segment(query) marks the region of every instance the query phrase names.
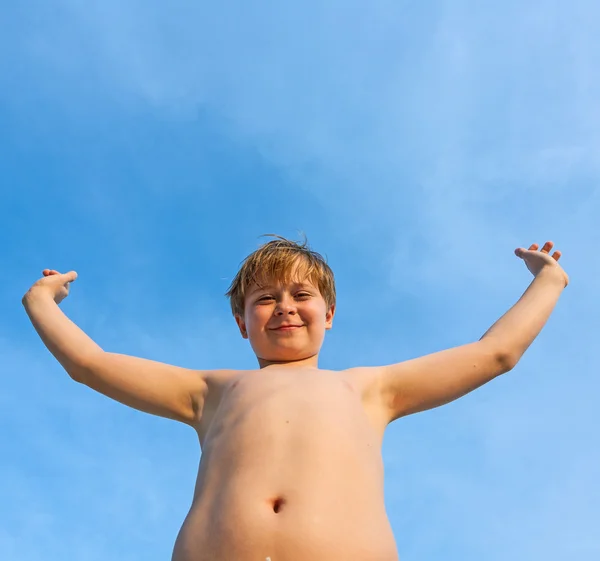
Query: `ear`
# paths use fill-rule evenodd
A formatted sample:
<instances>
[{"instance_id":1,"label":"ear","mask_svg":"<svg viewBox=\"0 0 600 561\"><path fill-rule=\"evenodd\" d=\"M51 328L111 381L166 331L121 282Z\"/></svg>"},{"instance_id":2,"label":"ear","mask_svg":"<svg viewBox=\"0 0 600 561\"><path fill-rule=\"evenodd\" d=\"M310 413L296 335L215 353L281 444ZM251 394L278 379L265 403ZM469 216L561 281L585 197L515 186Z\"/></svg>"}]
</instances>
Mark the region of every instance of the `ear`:
<instances>
[{"instance_id":1,"label":"ear","mask_svg":"<svg viewBox=\"0 0 600 561\"><path fill-rule=\"evenodd\" d=\"M326 314L326 321L325 328L327 329L331 329L332 327L333 318L335 313L335 305L332 305L329 309Z\"/></svg>"},{"instance_id":2,"label":"ear","mask_svg":"<svg viewBox=\"0 0 600 561\"><path fill-rule=\"evenodd\" d=\"M248 336L245 323L243 317L239 315L235 314L235 319L241 334L244 339L248 339Z\"/></svg>"}]
</instances>

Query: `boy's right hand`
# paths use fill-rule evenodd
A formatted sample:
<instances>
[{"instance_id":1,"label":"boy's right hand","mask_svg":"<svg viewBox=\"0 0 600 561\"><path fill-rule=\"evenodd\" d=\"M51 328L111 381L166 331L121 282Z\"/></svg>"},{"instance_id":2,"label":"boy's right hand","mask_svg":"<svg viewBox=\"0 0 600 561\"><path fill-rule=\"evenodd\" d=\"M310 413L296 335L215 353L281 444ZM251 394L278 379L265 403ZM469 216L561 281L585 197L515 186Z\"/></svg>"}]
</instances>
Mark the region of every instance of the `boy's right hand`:
<instances>
[{"instance_id":1,"label":"boy's right hand","mask_svg":"<svg viewBox=\"0 0 600 561\"><path fill-rule=\"evenodd\" d=\"M46 293L58 304L69 295L69 286L77 277L76 271L71 271L63 275L56 270L44 269L42 278L35 282L23 298L24 302L30 295L42 293Z\"/></svg>"}]
</instances>

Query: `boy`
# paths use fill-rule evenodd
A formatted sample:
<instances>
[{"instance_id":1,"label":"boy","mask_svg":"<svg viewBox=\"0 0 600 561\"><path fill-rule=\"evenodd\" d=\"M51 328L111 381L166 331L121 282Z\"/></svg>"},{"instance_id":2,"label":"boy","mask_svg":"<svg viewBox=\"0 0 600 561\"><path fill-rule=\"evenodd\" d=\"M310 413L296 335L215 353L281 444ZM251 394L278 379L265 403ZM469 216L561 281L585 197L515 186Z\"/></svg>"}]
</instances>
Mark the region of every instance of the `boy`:
<instances>
[{"instance_id":1,"label":"boy","mask_svg":"<svg viewBox=\"0 0 600 561\"><path fill-rule=\"evenodd\" d=\"M47 270L22 299L26 310L41 339L73 379L131 407L186 423L196 430L203 451L192 505L175 543L173 561L397 561L397 550L384 507L383 467L380 449L385 427L395 419L450 402L513 368L543 327L569 279L558 263L559 250L551 256L552 242L514 251L536 277L522 297L479 341L390 366L353 368L345 371L318 370L318 357L326 330L331 328L335 310L334 275L322 257L304 245L277 237L254 252L244 261L227 294L242 337L249 339L260 368L250 371L219 370L215 371L191 370L104 351L63 314L57 304L68 295L69 285L78 275Z\"/></svg>"}]
</instances>

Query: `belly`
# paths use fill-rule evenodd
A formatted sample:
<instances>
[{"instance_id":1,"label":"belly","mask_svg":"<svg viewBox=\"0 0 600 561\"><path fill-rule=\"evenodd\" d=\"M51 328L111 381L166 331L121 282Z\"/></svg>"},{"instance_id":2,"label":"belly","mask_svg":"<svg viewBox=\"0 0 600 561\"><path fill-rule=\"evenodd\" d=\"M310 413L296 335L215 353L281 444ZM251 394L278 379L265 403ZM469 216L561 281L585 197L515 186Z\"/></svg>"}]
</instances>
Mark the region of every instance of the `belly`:
<instances>
[{"instance_id":1,"label":"belly","mask_svg":"<svg viewBox=\"0 0 600 561\"><path fill-rule=\"evenodd\" d=\"M281 445L287 456L286 462L271 450L258 448L252 457L242 461L230 449L227 463L224 456L208 454L199 474L199 489L176 543L174 561L265 561L268 557L272 561L397 561L396 546L385 510L383 488L383 470L376 454L360 454L350 446L324 438L294 449Z\"/></svg>"},{"instance_id":2,"label":"belly","mask_svg":"<svg viewBox=\"0 0 600 561\"><path fill-rule=\"evenodd\" d=\"M281 372L243 380L223 399L205 434L200 468L194 501L176 542L173 561L341 561L397 561L396 544L385 512L383 486L383 465L380 452L381 436L369 422L357 393L332 375L305 373L302 377Z\"/></svg>"},{"instance_id":3,"label":"belly","mask_svg":"<svg viewBox=\"0 0 600 561\"><path fill-rule=\"evenodd\" d=\"M209 500L200 499L194 502L177 539L172 561L296 561L397 561L396 545L383 505L373 495L369 500L360 492L339 495L328 490L291 488L260 494L253 489L239 490L233 495L226 491Z\"/></svg>"}]
</instances>

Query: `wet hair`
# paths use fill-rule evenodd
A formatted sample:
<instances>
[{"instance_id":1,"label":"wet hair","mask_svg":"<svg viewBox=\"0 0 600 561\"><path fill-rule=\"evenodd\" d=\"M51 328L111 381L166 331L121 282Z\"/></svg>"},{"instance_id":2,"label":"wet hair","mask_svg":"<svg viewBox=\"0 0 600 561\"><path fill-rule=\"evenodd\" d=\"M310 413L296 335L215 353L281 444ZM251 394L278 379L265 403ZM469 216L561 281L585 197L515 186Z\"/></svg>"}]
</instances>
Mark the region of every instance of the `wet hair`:
<instances>
[{"instance_id":1,"label":"wet hair","mask_svg":"<svg viewBox=\"0 0 600 561\"><path fill-rule=\"evenodd\" d=\"M316 252L311 250L305 236L303 242L295 242L274 234L265 235L275 238L261 246L245 258L225 295L229 298L233 315L244 316L245 297L250 287L255 284L261 287L273 283L286 283L292 280L302 281L308 279L318 288L326 303L328 308L335 305L336 296L334 274L323 256ZM300 278L292 279L294 272Z\"/></svg>"}]
</instances>

